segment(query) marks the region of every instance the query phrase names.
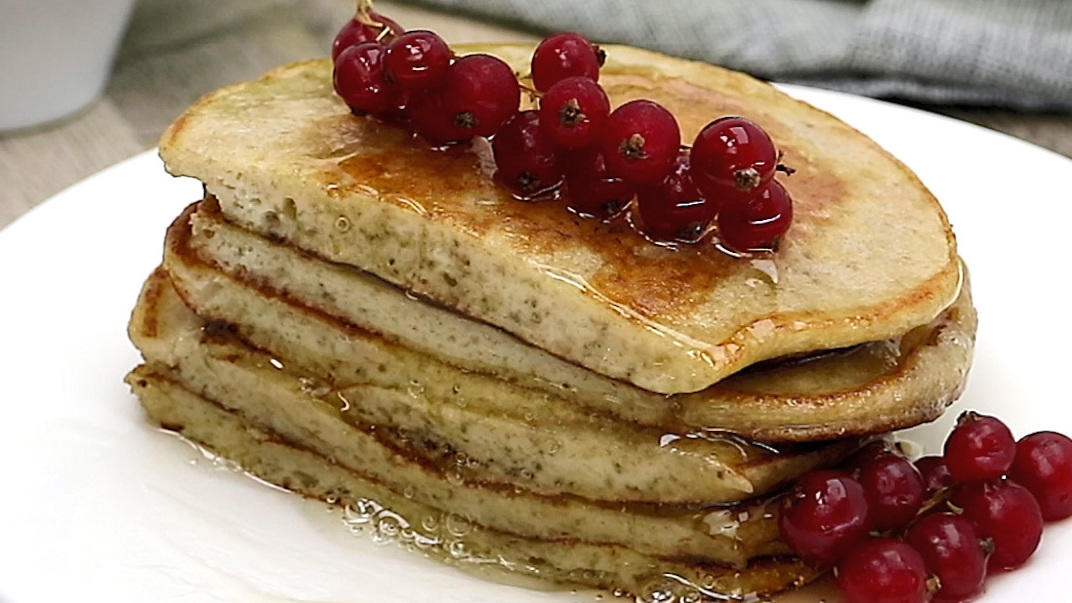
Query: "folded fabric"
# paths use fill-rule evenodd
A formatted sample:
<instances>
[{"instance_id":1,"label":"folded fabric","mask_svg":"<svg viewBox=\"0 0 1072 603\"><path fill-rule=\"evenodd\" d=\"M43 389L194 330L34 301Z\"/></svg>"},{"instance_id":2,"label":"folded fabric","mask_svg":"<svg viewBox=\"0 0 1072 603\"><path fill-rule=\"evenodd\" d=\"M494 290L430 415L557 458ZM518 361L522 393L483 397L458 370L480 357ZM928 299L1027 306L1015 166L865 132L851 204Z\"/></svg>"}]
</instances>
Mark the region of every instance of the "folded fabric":
<instances>
[{"instance_id":1,"label":"folded fabric","mask_svg":"<svg viewBox=\"0 0 1072 603\"><path fill-rule=\"evenodd\" d=\"M837 89L872 96L903 98L928 103L994 105L1026 109L1072 110L1072 2L1063 0L690 0L420 0L425 4L496 19L544 31L578 31L598 41L625 43L716 63L771 79Z\"/></svg>"}]
</instances>

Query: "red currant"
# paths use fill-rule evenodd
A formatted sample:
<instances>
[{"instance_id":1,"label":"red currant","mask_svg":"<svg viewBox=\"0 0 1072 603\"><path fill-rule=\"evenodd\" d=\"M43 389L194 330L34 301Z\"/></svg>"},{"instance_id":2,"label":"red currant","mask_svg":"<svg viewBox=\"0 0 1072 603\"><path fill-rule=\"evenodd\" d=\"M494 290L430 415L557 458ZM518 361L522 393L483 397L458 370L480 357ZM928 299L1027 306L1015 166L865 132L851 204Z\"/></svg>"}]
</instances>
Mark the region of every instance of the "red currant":
<instances>
[{"instance_id":1,"label":"red currant","mask_svg":"<svg viewBox=\"0 0 1072 603\"><path fill-rule=\"evenodd\" d=\"M405 33L393 40L387 47L384 65L388 79L403 89L414 90L435 85L442 79L450 65L452 54L448 45L441 37L430 31L418 30Z\"/></svg>"},{"instance_id":2,"label":"red currant","mask_svg":"<svg viewBox=\"0 0 1072 603\"><path fill-rule=\"evenodd\" d=\"M414 92L405 108L405 114L413 131L423 137L431 143L438 146L463 142L472 138L473 134L455 124L451 114L447 112L443 98L443 92L439 87Z\"/></svg>"},{"instance_id":3,"label":"red currant","mask_svg":"<svg viewBox=\"0 0 1072 603\"><path fill-rule=\"evenodd\" d=\"M925 563L919 552L903 542L890 539L874 539L862 543L849 554L838 568L837 583L847 603L923 603L928 600L927 573Z\"/></svg>"},{"instance_id":4,"label":"red currant","mask_svg":"<svg viewBox=\"0 0 1072 603\"><path fill-rule=\"evenodd\" d=\"M442 91L444 106L455 126L468 137L479 136L492 136L511 117L518 112L520 100L520 88L515 74L507 64L498 58L483 54L474 54L462 57L450 66L443 81Z\"/></svg>"},{"instance_id":5,"label":"red currant","mask_svg":"<svg viewBox=\"0 0 1072 603\"><path fill-rule=\"evenodd\" d=\"M994 539L994 551L989 561L989 567L995 569L1011 569L1024 563L1034 552L1040 543L1043 527L1043 519L1037 502L1028 490L1014 482L995 480L962 484L955 489L951 498L952 505L963 509L963 516L973 522L980 536Z\"/></svg>"},{"instance_id":6,"label":"red currant","mask_svg":"<svg viewBox=\"0 0 1072 603\"><path fill-rule=\"evenodd\" d=\"M680 129L674 116L663 106L648 100L634 100L619 107L610 114L602 139L602 150L610 173L634 184L652 184L661 181L671 170L680 148Z\"/></svg>"},{"instance_id":7,"label":"red currant","mask_svg":"<svg viewBox=\"0 0 1072 603\"><path fill-rule=\"evenodd\" d=\"M777 151L769 135L759 125L740 117L725 117L708 124L697 136L692 146L694 177L700 187L712 198L750 198L771 180L777 167Z\"/></svg>"},{"instance_id":8,"label":"red currant","mask_svg":"<svg viewBox=\"0 0 1072 603\"><path fill-rule=\"evenodd\" d=\"M859 481L866 494L874 528L880 530L886 530L905 526L915 517L924 500L925 486L923 479L916 467L905 459L890 453L886 453L874 457L863 464L860 471Z\"/></svg>"},{"instance_id":9,"label":"red currant","mask_svg":"<svg viewBox=\"0 0 1072 603\"><path fill-rule=\"evenodd\" d=\"M384 112L377 114L376 117L387 123L410 130L408 108L411 104L414 93L411 91L401 89L397 89L396 99L394 107Z\"/></svg>"},{"instance_id":10,"label":"red currant","mask_svg":"<svg viewBox=\"0 0 1072 603\"><path fill-rule=\"evenodd\" d=\"M723 202L717 222L721 241L728 247L737 251L756 251L773 249L792 224L793 212L792 201L784 187L776 181L771 181L755 198L747 200L734 199Z\"/></svg>"},{"instance_id":11,"label":"red currant","mask_svg":"<svg viewBox=\"0 0 1072 603\"><path fill-rule=\"evenodd\" d=\"M919 459L914 463L920 472L924 480L926 487L927 494L933 494L944 488L951 487L954 483L950 474L944 458L940 456L926 456Z\"/></svg>"},{"instance_id":12,"label":"red currant","mask_svg":"<svg viewBox=\"0 0 1072 603\"><path fill-rule=\"evenodd\" d=\"M352 46L366 42L380 41L385 44L389 42L396 36L402 34L405 30L396 22L371 10L367 15L359 15L345 24L340 30L334 39L332 49L332 59L336 60L343 51ZM386 28L387 34L383 33Z\"/></svg>"},{"instance_id":13,"label":"red currant","mask_svg":"<svg viewBox=\"0 0 1072 603\"><path fill-rule=\"evenodd\" d=\"M952 477L956 483L994 479L998 478L1005 474L1013 462L1016 449L1016 442L1007 426L996 418L982 415L972 412L965 412L958 419L957 426L946 440L944 450L946 462Z\"/></svg>"},{"instance_id":14,"label":"red currant","mask_svg":"<svg viewBox=\"0 0 1072 603\"><path fill-rule=\"evenodd\" d=\"M583 77L570 77L555 83L544 95L540 103L541 121L547 133L557 145L569 149L574 149L592 146L599 140L610 112L610 100L600 85L591 79Z\"/></svg>"},{"instance_id":15,"label":"red currant","mask_svg":"<svg viewBox=\"0 0 1072 603\"><path fill-rule=\"evenodd\" d=\"M366 42L351 47L342 52L335 62L334 77L335 90L353 112L360 114L376 114L388 112L397 107L398 91L385 80L383 66L385 47L378 42Z\"/></svg>"},{"instance_id":16,"label":"red currant","mask_svg":"<svg viewBox=\"0 0 1072 603\"><path fill-rule=\"evenodd\" d=\"M568 192L567 206L582 216L603 219L609 219L620 213L634 197L636 190L622 179L610 176L607 172L604 158L601 153L595 151L579 152L567 159L566 181Z\"/></svg>"},{"instance_id":17,"label":"red currant","mask_svg":"<svg viewBox=\"0 0 1072 603\"><path fill-rule=\"evenodd\" d=\"M825 564L836 562L846 555L852 547L867 536L870 524L866 497L862 486L849 476L837 471L818 471L803 476L788 493L782 504L779 525L782 538L794 552L806 561Z\"/></svg>"},{"instance_id":18,"label":"red currant","mask_svg":"<svg viewBox=\"0 0 1072 603\"><path fill-rule=\"evenodd\" d=\"M877 440L869 443L856 451L845 461L844 466L847 472L851 474L856 475L861 467L873 458L886 454L893 454L887 441L883 440Z\"/></svg>"},{"instance_id":19,"label":"red currant","mask_svg":"<svg viewBox=\"0 0 1072 603\"><path fill-rule=\"evenodd\" d=\"M969 520L951 513L937 513L925 517L909 530L905 539L907 543L920 553L928 569L939 578L940 588L935 598L942 601L965 601L981 594L986 575L987 555L973 525Z\"/></svg>"},{"instance_id":20,"label":"red currant","mask_svg":"<svg viewBox=\"0 0 1072 603\"><path fill-rule=\"evenodd\" d=\"M535 195L559 183L563 175L554 146L541 126L539 112L530 110L516 113L500 130L493 140L493 149L497 167L496 177L513 190L524 195Z\"/></svg>"},{"instance_id":21,"label":"red currant","mask_svg":"<svg viewBox=\"0 0 1072 603\"><path fill-rule=\"evenodd\" d=\"M597 46L584 37L573 33L559 33L551 36L543 40L534 52L531 64L531 70L534 86L541 92L547 91L557 82L568 77L579 76L588 78L594 81L598 80L599 70L605 60L605 53Z\"/></svg>"},{"instance_id":22,"label":"red currant","mask_svg":"<svg viewBox=\"0 0 1072 603\"><path fill-rule=\"evenodd\" d=\"M1072 439L1056 432L1038 432L1022 438L1017 444L1015 459L1010 470L1010 477L1028 489L1035 497L1038 502L1044 519L1049 521L1063 519L1072 515Z\"/></svg>"},{"instance_id":23,"label":"red currant","mask_svg":"<svg viewBox=\"0 0 1072 603\"><path fill-rule=\"evenodd\" d=\"M644 232L656 241L675 241L694 242L702 237L717 211L717 206L702 195L689 174L689 153L680 153L675 163L673 171L658 184L639 187L637 194L637 207Z\"/></svg>"}]
</instances>

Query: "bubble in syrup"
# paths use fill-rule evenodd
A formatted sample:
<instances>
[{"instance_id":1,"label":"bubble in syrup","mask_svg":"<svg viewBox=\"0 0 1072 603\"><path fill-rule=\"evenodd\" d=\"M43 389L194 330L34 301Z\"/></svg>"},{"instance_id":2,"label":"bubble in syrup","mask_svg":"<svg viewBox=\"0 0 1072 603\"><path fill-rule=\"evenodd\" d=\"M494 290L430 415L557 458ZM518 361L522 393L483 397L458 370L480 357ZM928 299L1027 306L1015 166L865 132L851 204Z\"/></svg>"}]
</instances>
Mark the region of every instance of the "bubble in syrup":
<instances>
[{"instance_id":1,"label":"bubble in syrup","mask_svg":"<svg viewBox=\"0 0 1072 603\"><path fill-rule=\"evenodd\" d=\"M439 527L439 520L438 516L434 515L425 515L421 521L421 525L424 530L428 532L435 532Z\"/></svg>"},{"instance_id":2,"label":"bubble in syrup","mask_svg":"<svg viewBox=\"0 0 1072 603\"><path fill-rule=\"evenodd\" d=\"M460 472L454 470L446 471L445 478L449 484L456 486L460 486L464 484L464 479Z\"/></svg>"},{"instance_id":3,"label":"bubble in syrup","mask_svg":"<svg viewBox=\"0 0 1072 603\"><path fill-rule=\"evenodd\" d=\"M471 522L466 518L457 514L452 513L446 516L446 530L453 536L460 538L468 534L472 528Z\"/></svg>"},{"instance_id":4,"label":"bubble in syrup","mask_svg":"<svg viewBox=\"0 0 1072 603\"><path fill-rule=\"evenodd\" d=\"M460 540L449 542L448 549L449 555L455 559L464 559L468 557L468 553L466 549L467 548L464 542Z\"/></svg>"},{"instance_id":5,"label":"bubble in syrup","mask_svg":"<svg viewBox=\"0 0 1072 603\"><path fill-rule=\"evenodd\" d=\"M680 603L702 603L703 597L700 592L693 590L689 590L681 595L678 599Z\"/></svg>"}]
</instances>

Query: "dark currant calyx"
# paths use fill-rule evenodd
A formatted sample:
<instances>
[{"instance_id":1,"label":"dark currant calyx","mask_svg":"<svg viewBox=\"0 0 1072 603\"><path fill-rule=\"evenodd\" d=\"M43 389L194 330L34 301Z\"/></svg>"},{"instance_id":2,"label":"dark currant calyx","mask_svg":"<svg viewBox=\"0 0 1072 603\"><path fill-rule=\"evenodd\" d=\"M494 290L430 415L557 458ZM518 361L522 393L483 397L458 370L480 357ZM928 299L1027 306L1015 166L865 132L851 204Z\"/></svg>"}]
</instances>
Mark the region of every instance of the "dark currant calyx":
<instances>
[{"instance_id":1,"label":"dark currant calyx","mask_svg":"<svg viewBox=\"0 0 1072 603\"><path fill-rule=\"evenodd\" d=\"M627 138L622 140L619 144L618 149L619 153L627 159L634 160L642 159L648 157L646 150L645 151L646 140L642 134L638 133L633 133Z\"/></svg>"},{"instance_id":2,"label":"dark currant calyx","mask_svg":"<svg viewBox=\"0 0 1072 603\"><path fill-rule=\"evenodd\" d=\"M571 98L565 104L559 114L559 120L562 125L569 127L575 127L587 119L580 106L579 102L575 98Z\"/></svg>"},{"instance_id":3,"label":"dark currant calyx","mask_svg":"<svg viewBox=\"0 0 1072 603\"><path fill-rule=\"evenodd\" d=\"M758 170L752 167L748 167L734 171L734 179L737 190L744 192L748 192L756 190L762 183L762 178Z\"/></svg>"},{"instance_id":4,"label":"dark currant calyx","mask_svg":"<svg viewBox=\"0 0 1072 603\"><path fill-rule=\"evenodd\" d=\"M605 50L600 46L596 44L592 44L593 48L594 49L599 67L603 67L606 62L607 54Z\"/></svg>"},{"instance_id":5,"label":"dark currant calyx","mask_svg":"<svg viewBox=\"0 0 1072 603\"><path fill-rule=\"evenodd\" d=\"M463 111L456 114L453 120L453 123L456 127L464 129L472 129L476 128L478 122L473 112L469 111Z\"/></svg>"}]
</instances>

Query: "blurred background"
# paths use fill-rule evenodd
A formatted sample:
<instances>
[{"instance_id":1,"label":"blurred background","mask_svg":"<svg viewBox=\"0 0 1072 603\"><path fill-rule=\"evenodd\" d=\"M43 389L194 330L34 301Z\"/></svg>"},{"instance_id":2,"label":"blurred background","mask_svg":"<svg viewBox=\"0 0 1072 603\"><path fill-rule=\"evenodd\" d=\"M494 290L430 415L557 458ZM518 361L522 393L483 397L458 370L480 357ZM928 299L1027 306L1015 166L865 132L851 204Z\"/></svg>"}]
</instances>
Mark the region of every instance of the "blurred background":
<instances>
[{"instance_id":1,"label":"blurred background","mask_svg":"<svg viewBox=\"0 0 1072 603\"><path fill-rule=\"evenodd\" d=\"M434 29L451 43L489 41L535 41L550 31L578 31L598 41L623 42L714 62L772 79L831 88L888 99L978 123L1072 157L1072 0L422 0L418 2L377 1L376 9L411 29ZM0 0L0 119L0 228L58 191L100 169L154 146L162 130L196 98L221 86L255 77L270 68L289 61L326 56L337 29L353 14L353 0L36 0ZM28 127L21 123L72 112L56 121ZM32 96L37 85L45 100Z\"/></svg>"}]
</instances>

